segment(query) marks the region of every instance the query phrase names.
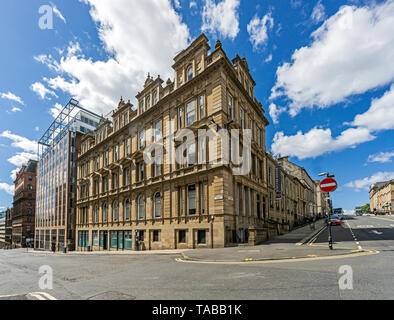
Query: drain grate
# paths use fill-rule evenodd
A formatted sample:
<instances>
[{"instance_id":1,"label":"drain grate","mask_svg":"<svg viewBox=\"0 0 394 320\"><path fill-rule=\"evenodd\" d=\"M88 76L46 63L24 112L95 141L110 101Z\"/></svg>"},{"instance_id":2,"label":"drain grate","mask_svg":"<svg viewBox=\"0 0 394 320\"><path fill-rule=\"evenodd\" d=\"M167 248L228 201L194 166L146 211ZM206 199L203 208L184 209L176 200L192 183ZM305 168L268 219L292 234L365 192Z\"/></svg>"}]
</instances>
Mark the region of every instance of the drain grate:
<instances>
[{"instance_id":1,"label":"drain grate","mask_svg":"<svg viewBox=\"0 0 394 320\"><path fill-rule=\"evenodd\" d=\"M137 298L135 297L130 295L124 294L120 292L112 291L108 291L91 297L87 299L90 300L134 300Z\"/></svg>"}]
</instances>

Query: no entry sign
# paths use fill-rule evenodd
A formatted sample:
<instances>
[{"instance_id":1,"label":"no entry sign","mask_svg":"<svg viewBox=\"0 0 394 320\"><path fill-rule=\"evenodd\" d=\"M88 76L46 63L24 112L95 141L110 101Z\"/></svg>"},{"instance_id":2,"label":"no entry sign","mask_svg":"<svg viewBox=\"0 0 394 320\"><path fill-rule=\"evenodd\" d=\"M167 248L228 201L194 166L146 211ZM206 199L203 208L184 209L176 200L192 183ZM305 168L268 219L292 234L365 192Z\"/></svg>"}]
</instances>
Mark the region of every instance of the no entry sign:
<instances>
[{"instance_id":1,"label":"no entry sign","mask_svg":"<svg viewBox=\"0 0 394 320\"><path fill-rule=\"evenodd\" d=\"M337 183L335 179L331 178L324 178L320 183L320 187L323 192L330 192L335 191L337 187Z\"/></svg>"}]
</instances>

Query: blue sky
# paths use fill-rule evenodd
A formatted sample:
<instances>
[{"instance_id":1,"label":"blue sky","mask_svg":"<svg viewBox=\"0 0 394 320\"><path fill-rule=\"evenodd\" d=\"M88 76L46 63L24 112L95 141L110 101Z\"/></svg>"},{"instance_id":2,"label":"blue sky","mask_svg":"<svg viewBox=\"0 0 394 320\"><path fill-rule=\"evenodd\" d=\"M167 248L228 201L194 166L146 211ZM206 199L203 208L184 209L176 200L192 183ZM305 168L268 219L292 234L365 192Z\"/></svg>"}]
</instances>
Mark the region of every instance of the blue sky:
<instances>
[{"instance_id":1,"label":"blue sky","mask_svg":"<svg viewBox=\"0 0 394 320\"><path fill-rule=\"evenodd\" d=\"M368 202L368 187L371 183L394 178L394 134L394 1L283 0L279 1L229 0L171 0L127 0L111 1L89 0L54 0L50 2L38 0L3 0L0 4L0 35L3 45L0 55L0 153L2 168L0 175L0 208L12 205L12 176L20 165L35 153L36 143L53 120L58 109L72 97L77 98L83 106L102 115L115 108L121 96L133 102L148 73L166 79L173 76L171 68L173 56L203 32L208 36L212 48L219 38L230 60L237 54L247 58L251 73L256 82L255 95L262 104L270 123L266 130L266 148L280 155L289 155L291 160L306 168L313 179L318 179L318 173L328 171L335 174L340 187L332 194L334 206L350 210ZM50 13L53 17L52 26L45 19ZM51 28L43 30L43 23Z\"/></svg>"}]
</instances>

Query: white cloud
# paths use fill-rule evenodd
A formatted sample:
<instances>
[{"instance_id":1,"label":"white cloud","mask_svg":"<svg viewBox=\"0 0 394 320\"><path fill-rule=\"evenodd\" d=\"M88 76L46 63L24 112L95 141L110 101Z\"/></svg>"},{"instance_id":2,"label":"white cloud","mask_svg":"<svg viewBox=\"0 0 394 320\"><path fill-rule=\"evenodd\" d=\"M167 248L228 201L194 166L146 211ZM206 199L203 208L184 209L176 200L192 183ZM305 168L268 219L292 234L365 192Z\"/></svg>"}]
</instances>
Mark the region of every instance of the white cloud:
<instances>
[{"instance_id":1,"label":"white cloud","mask_svg":"<svg viewBox=\"0 0 394 320\"><path fill-rule=\"evenodd\" d=\"M11 195L14 195L14 185L10 185L6 183L0 183L0 190L2 190L6 192Z\"/></svg>"},{"instance_id":2,"label":"white cloud","mask_svg":"<svg viewBox=\"0 0 394 320\"><path fill-rule=\"evenodd\" d=\"M265 44L268 40L268 34L267 32L273 28L274 24L274 20L271 15L271 12L269 12L260 19L256 14L247 26L247 30L250 36L250 40L253 45L253 47L255 50L260 46Z\"/></svg>"},{"instance_id":3,"label":"white cloud","mask_svg":"<svg viewBox=\"0 0 394 320\"><path fill-rule=\"evenodd\" d=\"M273 121L274 124L278 124L279 121L278 120L280 114L286 111L286 108L284 107L279 107L273 103L272 102L269 106L269 112L270 116Z\"/></svg>"},{"instance_id":4,"label":"white cloud","mask_svg":"<svg viewBox=\"0 0 394 320\"><path fill-rule=\"evenodd\" d=\"M298 131L296 135L290 136L285 136L283 132L278 132L275 134L271 148L274 153L284 155L293 156L299 159L314 158L326 153L342 150L346 148L353 147L361 143L373 140L376 137L372 136L367 128L350 128L345 130L338 136L334 138L332 136L331 129L323 129L315 127L306 133Z\"/></svg>"},{"instance_id":5,"label":"white cloud","mask_svg":"<svg viewBox=\"0 0 394 320\"><path fill-rule=\"evenodd\" d=\"M0 134L0 138L1 137L7 138L13 141L11 144L12 147L19 148L27 152L37 152L38 148L37 143L38 142L32 141L24 137L16 135L11 133L11 131L7 130Z\"/></svg>"},{"instance_id":6,"label":"white cloud","mask_svg":"<svg viewBox=\"0 0 394 320\"><path fill-rule=\"evenodd\" d=\"M264 61L265 63L269 63L268 62L272 61L272 54L270 54Z\"/></svg>"},{"instance_id":7,"label":"white cloud","mask_svg":"<svg viewBox=\"0 0 394 320\"><path fill-rule=\"evenodd\" d=\"M345 187L355 189L355 191L365 190L369 190L369 187L373 184L377 182L381 182L386 181L393 179L394 179L394 172L378 172L369 177L352 181L346 184L345 183Z\"/></svg>"},{"instance_id":8,"label":"white cloud","mask_svg":"<svg viewBox=\"0 0 394 320\"><path fill-rule=\"evenodd\" d=\"M51 108L49 112L53 117L53 118L57 118L57 117L61 111L62 111L64 107L58 103L57 102L54 106L54 107Z\"/></svg>"},{"instance_id":9,"label":"white cloud","mask_svg":"<svg viewBox=\"0 0 394 320\"><path fill-rule=\"evenodd\" d=\"M6 93L1 93L1 98L6 99L13 101L15 101L23 105L24 105L24 103L22 99L14 94L10 92Z\"/></svg>"},{"instance_id":10,"label":"white cloud","mask_svg":"<svg viewBox=\"0 0 394 320\"><path fill-rule=\"evenodd\" d=\"M222 37L226 38L235 39L239 31L239 15L237 10L239 6L240 2L239 0L222 0L216 4L213 0L205 0L202 14L203 22L201 30L204 32L207 31L213 34L219 33Z\"/></svg>"},{"instance_id":11,"label":"white cloud","mask_svg":"<svg viewBox=\"0 0 394 320\"><path fill-rule=\"evenodd\" d=\"M277 69L276 76L276 83L271 92L271 99L285 97L290 101L289 112L294 117L301 109L315 107L324 108L340 102L344 102L350 95L360 94L372 89L389 84L394 78L394 31L394 0L389 0L383 3L360 7L352 6L342 6L339 11L324 22L322 26L312 33L312 43L295 51L292 56L292 62L284 64Z\"/></svg>"},{"instance_id":12,"label":"white cloud","mask_svg":"<svg viewBox=\"0 0 394 320\"><path fill-rule=\"evenodd\" d=\"M295 135L286 137L282 131L275 134L272 146L272 150L276 153L284 155L296 156L300 159L318 156L333 151L341 150L349 147L353 147L361 143L373 140L375 138L374 134L382 130L387 130L394 129L394 112L394 83L390 89L380 98L373 99L369 108L366 112L356 115L353 122L343 124L353 126L356 128L349 128L345 130L336 138L331 137L331 129L320 129L314 128L305 134L300 131ZM273 102L269 107L269 113L275 124L278 123L278 116L285 111L283 106L278 108ZM375 156L371 155L368 159L369 162L383 162L390 154L380 154Z\"/></svg>"},{"instance_id":13,"label":"white cloud","mask_svg":"<svg viewBox=\"0 0 394 320\"><path fill-rule=\"evenodd\" d=\"M383 96L379 98L373 99L370 108L364 113L357 115L354 120L351 124L355 126L365 127L372 131L376 131L394 129L394 83L389 90L385 92Z\"/></svg>"},{"instance_id":14,"label":"white cloud","mask_svg":"<svg viewBox=\"0 0 394 320\"><path fill-rule=\"evenodd\" d=\"M15 181L17 173L19 172L20 168L15 168L17 169L13 169L11 172L10 179L11 177L12 181Z\"/></svg>"},{"instance_id":15,"label":"white cloud","mask_svg":"<svg viewBox=\"0 0 394 320\"><path fill-rule=\"evenodd\" d=\"M391 158L394 158L394 151L390 152L382 152L375 154L369 155L368 158L368 162L374 162L387 163L392 162Z\"/></svg>"},{"instance_id":16,"label":"white cloud","mask_svg":"<svg viewBox=\"0 0 394 320\"><path fill-rule=\"evenodd\" d=\"M176 8L177 9L181 9L181 7L180 0L174 0L174 5Z\"/></svg>"},{"instance_id":17,"label":"white cloud","mask_svg":"<svg viewBox=\"0 0 394 320\"><path fill-rule=\"evenodd\" d=\"M21 109L17 107L13 107L11 110L11 112L15 112L13 113L17 112L21 112L22 110Z\"/></svg>"},{"instance_id":18,"label":"white cloud","mask_svg":"<svg viewBox=\"0 0 394 320\"><path fill-rule=\"evenodd\" d=\"M60 18L66 25L66 20L63 15L55 5L51 2L50 2L52 6L53 10L53 11L58 18Z\"/></svg>"},{"instance_id":19,"label":"white cloud","mask_svg":"<svg viewBox=\"0 0 394 320\"><path fill-rule=\"evenodd\" d=\"M38 132L40 129L37 125L35 128L35 132L36 130Z\"/></svg>"},{"instance_id":20,"label":"white cloud","mask_svg":"<svg viewBox=\"0 0 394 320\"><path fill-rule=\"evenodd\" d=\"M94 60L81 55L78 43L70 44L66 55L61 57L57 64L51 63L59 68L59 75L53 78L44 78L51 90L61 90L76 98L86 108L100 114L106 114L117 106L120 97L122 96L135 101L134 97L142 88L148 72L159 75L164 79L172 76L171 67L174 55L187 46L189 39L189 30L168 0L150 0L138 1L120 0L116 1L84 0L82 1L90 6L90 14L98 29L99 37L108 55L108 60Z\"/></svg>"},{"instance_id":21,"label":"white cloud","mask_svg":"<svg viewBox=\"0 0 394 320\"><path fill-rule=\"evenodd\" d=\"M18 167L21 167L23 163L24 164L27 164L28 160L37 160L37 154L28 153L24 152L18 152L17 154L8 159L8 162Z\"/></svg>"},{"instance_id":22,"label":"white cloud","mask_svg":"<svg viewBox=\"0 0 394 320\"><path fill-rule=\"evenodd\" d=\"M311 18L314 23L318 23L322 21L326 18L325 12L325 8L321 2L321 0L319 0L313 9L311 16Z\"/></svg>"},{"instance_id":23,"label":"white cloud","mask_svg":"<svg viewBox=\"0 0 394 320\"><path fill-rule=\"evenodd\" d=\"M46 88L42 83L38 82L36 82L30 86L30 89L40 96L41 99L45 99L47 95L58 97L55 92ZM49 100L51 99L49 98L48 98Z\"/></svg>"}]
</instances>

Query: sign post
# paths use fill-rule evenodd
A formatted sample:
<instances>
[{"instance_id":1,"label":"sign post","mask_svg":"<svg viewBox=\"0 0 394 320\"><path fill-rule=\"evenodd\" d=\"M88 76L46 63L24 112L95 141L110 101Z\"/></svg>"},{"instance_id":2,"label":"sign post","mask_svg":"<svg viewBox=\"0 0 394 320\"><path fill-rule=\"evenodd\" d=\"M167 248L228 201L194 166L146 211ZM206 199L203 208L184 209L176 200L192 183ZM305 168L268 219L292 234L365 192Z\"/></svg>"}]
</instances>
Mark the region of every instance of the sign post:
<instances>
[{"instance_id":1,"label":"sign post","mask_svg":"<svg viewBox=\"0 0 394 320\"><path fill-rule=\"evenodd\" d=\"M329 173L322 173L318 175L321 176L326 175L327 177L320 182L320 189L324 192L328 193L328 197L330 198L330 192L336 191L337 187L337 183L335 179L333 179L334 175L330 175ZM330 219L332 208L331 201L331 199L329 203L328 224L328 233L329 231L328 239L329 247L332 251L333 247L333 241L332 236L331 223Z\"/></svg>"}]
</instances>

